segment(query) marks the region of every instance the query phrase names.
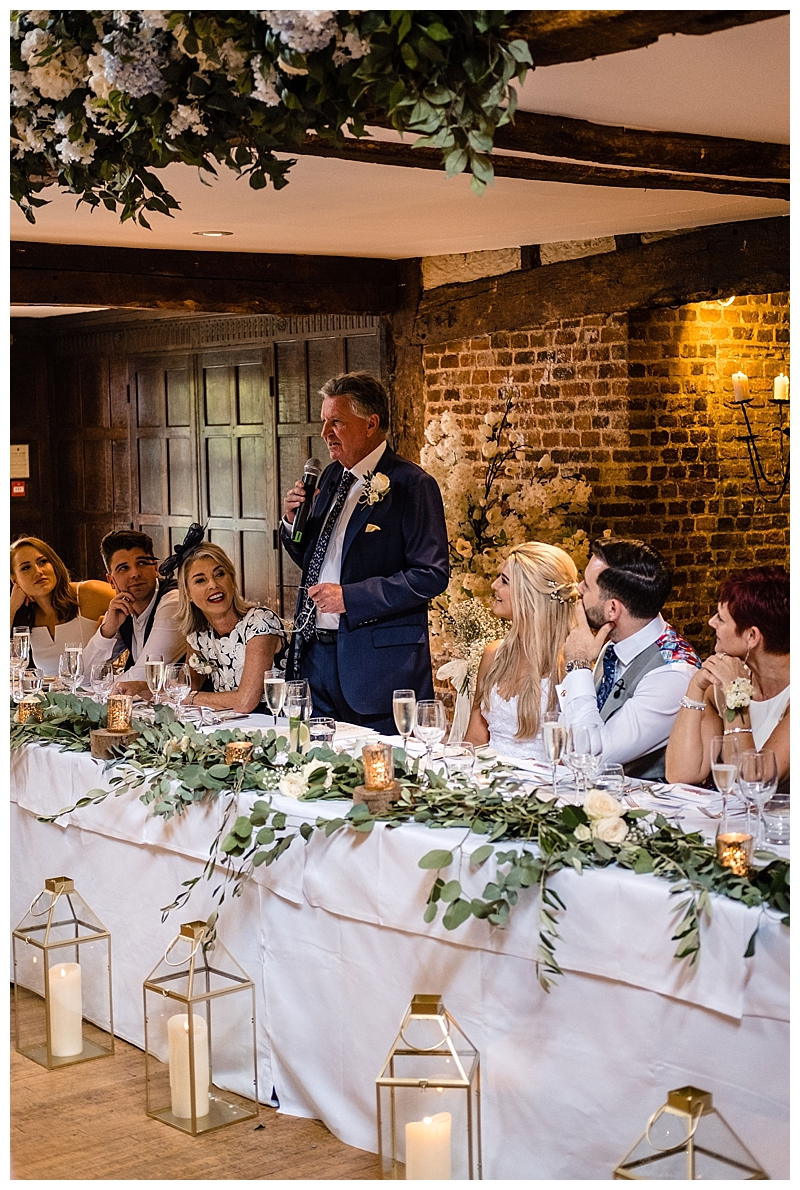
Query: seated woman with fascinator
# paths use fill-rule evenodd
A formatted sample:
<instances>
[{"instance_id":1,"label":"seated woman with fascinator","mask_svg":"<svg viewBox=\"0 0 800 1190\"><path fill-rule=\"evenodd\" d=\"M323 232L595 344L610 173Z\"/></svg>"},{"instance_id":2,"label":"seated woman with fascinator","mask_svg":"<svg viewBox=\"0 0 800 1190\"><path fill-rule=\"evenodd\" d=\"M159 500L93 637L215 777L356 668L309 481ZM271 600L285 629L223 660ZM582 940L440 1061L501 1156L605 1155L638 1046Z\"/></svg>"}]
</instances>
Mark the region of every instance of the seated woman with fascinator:
<instances>
[{"instance_id":1,"label":"seated woman with fascinator","mask_svg":"<svg viewBox=\"0 0 800 1190\"><path fill-rule=\"evenodd\" d=\"M770 750L775 753L779 781L785 785L789 772L790 750L790 672L789 575L783 567L773 566L732 571L719 588L717 613L708 621L716 635L715 651L693 675L674 724L666 751L666 776L668 781L702 784L710 774L710 742L715 736L736 735L741 749Z\"/></svg>"},{"instance_id":2,"label":"seated woman with fascinator","mask_svg":"<svg viewBox=\"0 0 800 1190\"><path fill-rule=\"evenodd\" d=\"M230 709L243 714L253 712L263 700L264 673L273 667L285 665L286 639L280 620L271 609L246 602L239 592L233 564L222 548L208 541L194 541L191 530L178 552L179 623L187 642L187 660L192 673L192 690L186 705L205 706L214 709ZM202 537L202 529L192 526L195 533ZM159 569L172 566L172 557Z\"/></svg>"},{"instance_id":3,"label":"seated woman with fascinator","mask_svg":"<svg viewBox=\"0 0 800 1190\"><path fill-rule=\"evenodd\" d=\"M507 637L487 645L480 663L473 706L465 740L476 745L488 743L504 756L546 760L542 739L542 723L545 712L558 710L556 687L564 675L563 645L575 622L575 608L579 598L577 569L569 556L560 548L540 542L529 542L512 549L492 587L495 593L491 611L500 618L512 621Z\"/></svg>"}]
</instances>

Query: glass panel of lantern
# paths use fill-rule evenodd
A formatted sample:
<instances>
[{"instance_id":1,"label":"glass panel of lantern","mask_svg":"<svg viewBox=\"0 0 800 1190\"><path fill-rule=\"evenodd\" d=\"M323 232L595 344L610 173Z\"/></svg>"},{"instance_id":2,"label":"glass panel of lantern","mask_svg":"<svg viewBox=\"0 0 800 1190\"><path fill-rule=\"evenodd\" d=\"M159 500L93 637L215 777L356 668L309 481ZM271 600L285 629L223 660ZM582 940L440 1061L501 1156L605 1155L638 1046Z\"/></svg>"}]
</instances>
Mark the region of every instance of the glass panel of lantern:
<instances>
[{"instance_id":1,"label":"glass panel of lantern","mask_svg":"<svg viewBox=\"0 0 800 1190\"><path fill-rule=\"evenodd\" d=\"M648 1121L643 1134L614 1170L614 1180L765 1180L768 1176L714 1107L710 1093L691 1086L687 1086L668 1092L667 1103L660 1106Z\"/></svg>"},{"instance_id":2,"label":"glass panel of lantern","mask_svg":"<svg viewBox=\"0 0 800 1190\"><path fill-rule=\"evenodd\" d=\"M415 995L400 1027L400 1031L376 1081L378 1112L378 1141L382 1178L414 1180L481 1179L480 1095L480 1055L442 1003L440 995Z\"/></svg>"},{"instance_id":3,"label":"glass panel of lantern","mask_svg":"<svg viewBox=\"0 0 800 1190\"><path fill-rule=\"evenodd\" d=\"M194 1136L258 1116L256 1057L255 990L253 982L215 936L214 931L204 921L182 924L180 934L170 942L165 954L143 985L146 1071L146 1114Z\"/></svg>"},{"instance_id":4,"label":"glass panel of lantern","mask_svg":"<svg viewBox=\"0 0 800 1190\"><path fill-rule=\"evenodd\" d=\"M16 1049L48 1070L111 1055L114 1051L110 934L67 877L47 878L44 889L34 898L29 910L12 935L14 975Z\"/></svg>"}]
</instances>

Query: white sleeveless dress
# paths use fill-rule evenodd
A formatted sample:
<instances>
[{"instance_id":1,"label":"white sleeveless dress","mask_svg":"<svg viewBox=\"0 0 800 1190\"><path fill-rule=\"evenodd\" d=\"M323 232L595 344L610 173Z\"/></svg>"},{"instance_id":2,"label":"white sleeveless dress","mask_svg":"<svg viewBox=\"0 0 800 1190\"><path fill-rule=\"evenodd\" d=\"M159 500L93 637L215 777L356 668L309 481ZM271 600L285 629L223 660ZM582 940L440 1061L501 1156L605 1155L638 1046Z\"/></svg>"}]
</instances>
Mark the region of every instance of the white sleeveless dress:
<instances>
[{"instance_id":1,"label":"white sleeveless dress","mask_svg":"<svg viewBox=\"0 0 800 1190\"><path fill-rule=\"evenodd\" d=\"M489 705L484 714L490 733L489 744L499 755L517 759L529 759L547 762L542 739L541 729L534 739L515 739L517 727L517 695L508 700L500 697L496 687L492 687L489 697ZM542 716L547 709L550 691L549 679L545 679L542 684L541 710Z\"/></svg>"},{"instance_id":2,"label":"white sleeveless dress","mask_svg":"<svg viewBox=\"0 0 800 1190\"><path fill-rule=\"evenodd\" d=\"M68 622L56 625L54 640L47 627L33 627L30 634L31 650L34 665L43 671L45 677L56 677L58 673L59 658L67 646L86 646L93 636L97 628L97 620L91 620L79 615Z\"/></svg>"},{"instance_id":3,"label":"white sleeveless dress","mask_svg":"<svg viewBox=\"0 0 800 1190\"><path fill-rule=\"evenodd\" d=\"M751 701L749 706L750 720L753 731L753 739L756 749L761 750L778 724L782 719L790 703L790 685L769 700Z\"/></svg>"}]
</instances>

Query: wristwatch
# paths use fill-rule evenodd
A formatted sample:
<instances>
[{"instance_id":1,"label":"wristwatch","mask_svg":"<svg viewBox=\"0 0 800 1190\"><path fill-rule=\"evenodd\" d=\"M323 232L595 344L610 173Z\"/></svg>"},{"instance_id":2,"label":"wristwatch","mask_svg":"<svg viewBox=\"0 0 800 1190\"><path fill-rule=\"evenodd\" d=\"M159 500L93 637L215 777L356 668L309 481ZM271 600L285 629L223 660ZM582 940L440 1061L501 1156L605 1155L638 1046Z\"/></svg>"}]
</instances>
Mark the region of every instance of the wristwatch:
<instances>
[{"instance_id":1,"label":"wristwatch","mask_svg":"<svg viewBox=\"0 0 800 1190\"><path fill-rule=\"evenodd\" d=\"M587 659L578 659L567 662L565 668L565 674L569 674L575 670L584 669L592 670L594 667L594 663Z\"/></svg>"}]
</instances>

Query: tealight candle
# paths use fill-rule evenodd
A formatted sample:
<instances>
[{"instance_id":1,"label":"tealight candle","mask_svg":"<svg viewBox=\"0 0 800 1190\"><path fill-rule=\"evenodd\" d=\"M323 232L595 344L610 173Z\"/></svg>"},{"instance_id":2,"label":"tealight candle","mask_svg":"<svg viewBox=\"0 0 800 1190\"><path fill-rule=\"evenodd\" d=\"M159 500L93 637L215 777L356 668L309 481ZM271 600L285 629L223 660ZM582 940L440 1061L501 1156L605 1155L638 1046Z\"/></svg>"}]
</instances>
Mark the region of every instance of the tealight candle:
<instances>
[{"instance_id":1,"label":"tealight candle","mask_svg":"<svg viewBox=\"0 0 800 1190\"><path fill-rule=\"evenodd\" d=\"M789 378L781 372L779 375L774 378L773 396L773 400L780 403L789 402Z\"/></svg>"},{"instance_id":2,"label":"tealight candle","mask_svg":"<svg viewBox=\"0 0 800 1190\"><path fill-rule=\"evenodd\" d=\"M744 877L748 876L750 870L754 841L752 835L741 833L722 833L717 835L716 842L717 860L721 865L730 869L735 875Z\"/></svg>"},{"instance_id":3,"label":"tealight candle","mask_svg":"<svg viewBox=\"0 0 800 1190\"><path fill-rule=\"evenodd\" d=\"M405 1125L406 1148L406 1180L451 1180L451 1112L441 1112L422 1120L411 1122Z\"/></svg>"},{"instance_id":4,"label":"tealight candle","mask_svg":"<svg viewBox=\"0 0 800 1190\"><path fill-rule=\"evenodd\" d=\"M226 744L225 749L224 758L226 764L246 764L252 759L254 748L253 743L246 741L233 741Z\"/></svg>"},{"instance_id":5,"label":"tealight candle","mask_svg":"<svg viewBox=\"0 0 800 1190\"><path fill-rule=\"evenodd\" d=\"M749 379L747 375L740 371L732 375L733 393L733 401L739 403L744 403L750 400Z\"/></svg>"},{"instance_id":6,"label":"tealight candle","mask_svg":"<svg viewBox=\"0 0 800 1190\"><path fill-rule=\"evenodd\" d=\"M109 695L107 702L107 731L112 732L130 732L133 698L128 695L115 694L117 695Z\"/></svg>"},{"instance_id":7,"label":"tealight candle","mask_svg":"<svg viewBox=\"0 0 800 1190\"><path fill-rule=\"evenodd\" d=\"M362 760L364 767L364 788L370 791L378 791L392 788L394 781L393 747L390 743L376 742L362 745Z\"/></svg>"}]
</instances>

